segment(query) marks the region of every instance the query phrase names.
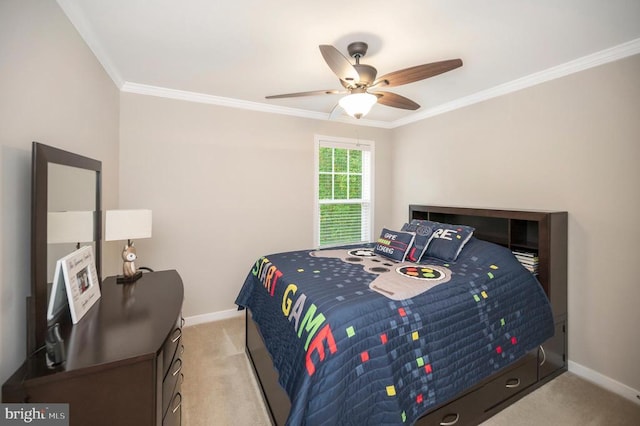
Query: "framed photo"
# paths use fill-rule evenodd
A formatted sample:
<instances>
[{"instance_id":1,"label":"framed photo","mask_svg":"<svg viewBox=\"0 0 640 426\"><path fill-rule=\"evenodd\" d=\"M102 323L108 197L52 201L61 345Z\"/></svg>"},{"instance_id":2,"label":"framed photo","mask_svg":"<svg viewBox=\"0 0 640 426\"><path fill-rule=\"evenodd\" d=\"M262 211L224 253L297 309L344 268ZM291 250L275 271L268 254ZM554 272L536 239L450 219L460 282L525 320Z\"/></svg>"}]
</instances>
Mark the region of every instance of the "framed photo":
<instances>
[{"instance_id":1,"label":"framed photo","mask_svg":"<svg viewBox=\"0 0 640 426\"><path fill-rule=\"evenodd\" d=\"M48 309L47 317L51 319L55 317L65 305L63 290L65 288L73 324L77 323L98 300L101 296L99 283L94 258L92 246L86 246L79 249L57 261Z\"/></svg>"}]
</instances>

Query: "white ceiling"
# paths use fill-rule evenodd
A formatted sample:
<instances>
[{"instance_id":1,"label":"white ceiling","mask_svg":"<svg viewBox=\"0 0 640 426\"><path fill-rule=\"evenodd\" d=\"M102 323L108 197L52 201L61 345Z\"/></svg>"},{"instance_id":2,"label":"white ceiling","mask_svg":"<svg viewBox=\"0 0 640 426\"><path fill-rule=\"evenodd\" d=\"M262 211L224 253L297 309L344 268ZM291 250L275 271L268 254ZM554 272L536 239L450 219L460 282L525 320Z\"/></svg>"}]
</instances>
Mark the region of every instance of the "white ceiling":
<instances>
[{"instance_id":1,"label":"white ceiling","mask_svg":"<svg viewBox=\"0 0 640 426\"><path fill-rule=\"evenodd\" d=\"M640 52L640 0L406 0L402 1L350 0L226 0L57 0L114 81L122 90L238 107L326 119L341 95L332 95L266 100L265 95L341 88L339 81L325 63L318 48L319 44L332 44L347 57L346 47L352 41L366 41L370 51L360 62L376 66L379 75L411 66L447 59L462 58L463 67L423 81L386 89L416 101L422 107L414 112L377 105L359 124L393 127L461 106ZM353 122L357 120L345 117L339 119Z\"/></svg>"}]
</instances>

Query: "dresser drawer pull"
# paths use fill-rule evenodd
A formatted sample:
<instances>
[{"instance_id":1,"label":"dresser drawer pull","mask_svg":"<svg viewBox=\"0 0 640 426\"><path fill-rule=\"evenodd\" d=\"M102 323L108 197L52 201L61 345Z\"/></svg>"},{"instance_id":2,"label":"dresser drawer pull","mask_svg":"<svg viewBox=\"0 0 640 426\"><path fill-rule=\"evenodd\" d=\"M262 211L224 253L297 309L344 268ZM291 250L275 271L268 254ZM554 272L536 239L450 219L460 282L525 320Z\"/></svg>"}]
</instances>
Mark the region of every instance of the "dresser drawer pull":
<instances>
[{"instance_id":1,"label":"dresser drawer pull","mask_svg":"<svg viewBox=\"0 0 640 426\"><path fill-rule=\"evenodd\" d=\"M507 387L505 388L517 388L520 384L521 383L519 378L510 378L512 379L508 379L505 386Z\"/></svg>"},{"instance_id":2,"label":"dresser drawer pull","mask_svg":"<svg viewBox=\"0 0 640 426\"><path fill-rule=\"evenodd\" d=\"M450 413L452 414L448 414L443 417L442 422L440 422L440 426L450 426L454 425L458 422L459 418L459 414L457 413ZM448 418L453 417L453 420L447 421L444 420Z\"/></svg>"},{"instance_id":3,"label":"dresser drawer pull","mask_svg":"<svg viewBox=\"0 0 640 426\"><path fill-rule=\"evenodd\" d=\"M186 321L185 321L184 317L181 317L181 327L184 327Z\"/></svg>"},{"instance_id":4,"label":"dresser drawer pull","mask_svg":"<svg viewBox=\"0 0 640 426\"><path fill-rule=\"evenodd\" d=\"M179 328L174 331L174 337L172 339L172 343L176 343L181 337L181 329Z\"/></svg>"},{"instance_id":5,"label":"dresser drawer pull","mask_svg":"<svg viewBox=\"0 0 640 426\"><path fill-rule=\"evenodd\" d=\"M546 361L546 353L542 345L540 345L539 348L542 354L542 360L539 365L542 366Z\"/></svg>"},{"instance_id":6,"label":"dresser drawer pull","mask_svg":"<svg viewBox=\"0 0 640 426\"><path fill-rule=\"evenodd\" d=\"M174 398L174 403L177 399L177 402L173 409L172 408L172 413L174 413L175 414L178 409L180 409L182 401L182 398L180 393L178 393Z\"/></svg>"},{"instance_id":7,"label":"dresser drawer pull","mask_svg":"<svg viewBox=\"0 0 640 426\"><path fill-rule=\"evenodd\" d=\"M183 355L184 353L184 345L181 345L180 350L180 355Z\"/></svg>"},{"instance_id":8,"label":"dresser drawer pull","mask_svg":"<svg viewBox=\"0 0 640 426\"><path fill-rule=\"evenodd\" d=\"M182 363L180 359L179 359L175 361L177 362L175 363L179 363L178 367L172 374L172 376L176 376L179 372L180 373L182 367Z\"/></svg>"}]
</instances>

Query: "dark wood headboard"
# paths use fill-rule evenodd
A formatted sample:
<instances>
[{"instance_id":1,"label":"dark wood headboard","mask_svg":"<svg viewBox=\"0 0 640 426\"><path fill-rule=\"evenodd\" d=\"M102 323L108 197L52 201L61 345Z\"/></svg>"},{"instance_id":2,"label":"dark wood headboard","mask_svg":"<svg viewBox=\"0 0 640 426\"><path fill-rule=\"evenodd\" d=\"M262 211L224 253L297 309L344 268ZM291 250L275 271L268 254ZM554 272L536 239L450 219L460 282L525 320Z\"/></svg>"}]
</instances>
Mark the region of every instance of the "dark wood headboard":
<instances>
[{"instance_id":1,"label":"dark wood headboard","mask_svg":"<svg viewBox=\"0 0 640 426\"><path fill-rule=\"evenodd\" d=\"M409 219L424 219L444 223L471 226L475 228L474 234L476 238L492 242L509 248L534 253L538 258L538 279L550 299L555 317L567 317L567 212L520 210L511 210L421 205L411 204L409 208Z\"/></svg>"}]
</instances>

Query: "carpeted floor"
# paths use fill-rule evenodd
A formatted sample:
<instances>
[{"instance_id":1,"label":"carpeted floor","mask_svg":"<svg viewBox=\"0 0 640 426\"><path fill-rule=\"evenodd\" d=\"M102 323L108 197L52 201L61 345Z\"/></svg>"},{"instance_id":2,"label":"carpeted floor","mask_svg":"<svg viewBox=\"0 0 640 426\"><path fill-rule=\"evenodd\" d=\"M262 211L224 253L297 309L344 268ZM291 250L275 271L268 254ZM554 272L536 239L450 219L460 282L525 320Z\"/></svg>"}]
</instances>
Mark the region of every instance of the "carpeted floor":
<instances>
[{"instance_id":1,"label":"carpeted floor","mask_svg":"<svg viewBox=\"0 0 640 426\"><path fill-rule=\"evenodd\" d=\"M186 327L183 334L185 350L184 355L184 381L182 385L183 401L183 426L221 426L225 425L244 426L268 426L270 422L249 363L244 352L244 317ZM527 426L552 425L575 426L635 426L640 425L640 405L613 394L570 373L565 373L522 399L482 424L482 426Z\"/></svg>"}]
</instances>

